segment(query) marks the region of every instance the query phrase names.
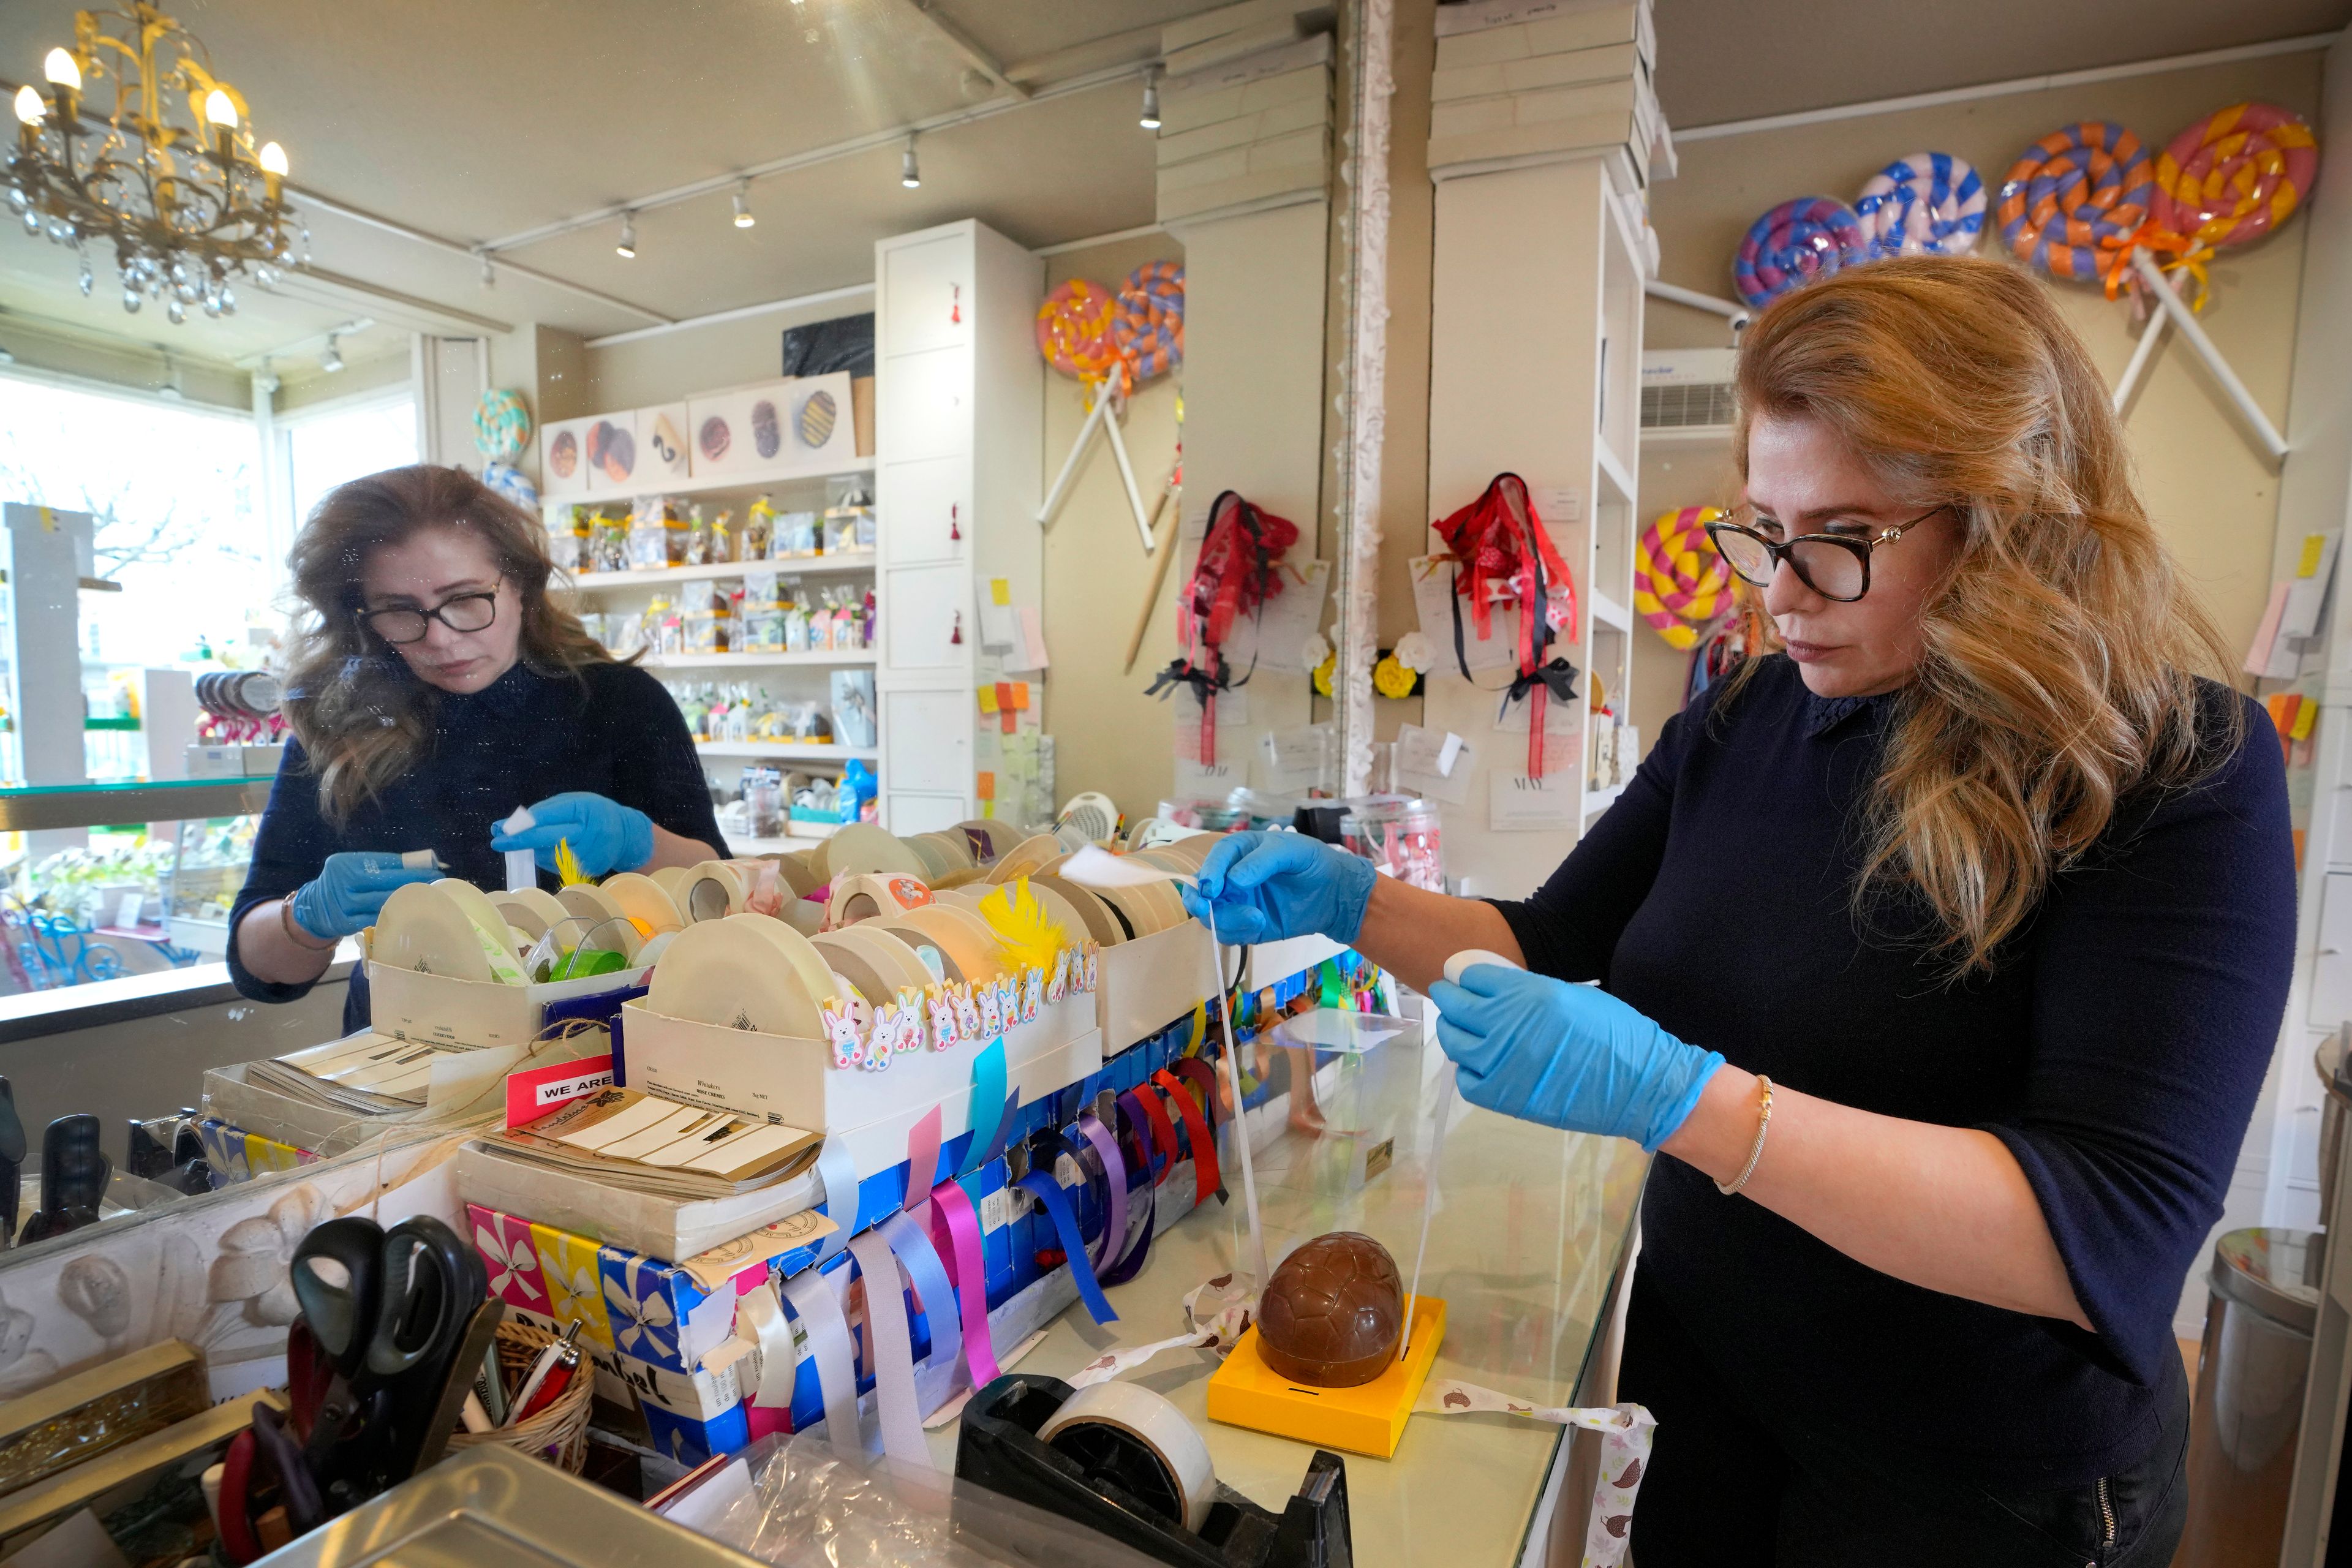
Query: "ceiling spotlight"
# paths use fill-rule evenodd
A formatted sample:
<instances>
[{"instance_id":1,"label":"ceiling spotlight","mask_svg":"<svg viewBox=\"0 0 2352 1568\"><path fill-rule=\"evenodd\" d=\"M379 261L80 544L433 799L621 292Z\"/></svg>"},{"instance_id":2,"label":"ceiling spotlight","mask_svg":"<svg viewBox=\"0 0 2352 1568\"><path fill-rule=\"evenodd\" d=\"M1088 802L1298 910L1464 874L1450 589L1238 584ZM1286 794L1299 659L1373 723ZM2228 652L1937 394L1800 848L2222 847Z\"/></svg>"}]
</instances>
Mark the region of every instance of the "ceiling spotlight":
<instances>
[{"instance_id":1,"label":"ceiling spotlight","mask_svg":"<svg viewBox=\"0 0 2352 1568\"><path fill-rule=\"evenodd\" d=\"M634 212L624 214L619 239L616 247L616 254L624 258L634 259L636 256Z\"/></svg>"},{"instance_id":2,"label":"ceiling spotlight","mask_svg":"<svg viewBox=\"0 0 2352 1568\"><path fill-rule=\"evenodd\" d=\"M495 288L496 277L494 266L489 251L484 250L478 252L480 266L479 276L481 288Z\"/></svg>"},{"instance_id":3,"label":"ceiling spotlight","mask_svg":"<svg viewBox=\"0 0 2352 1568\"><path fill-rule=\"evenodd\" d=\"M912 189L920 188L921 178L914 140L910 135L902 155L901 184L904 188Z\"/></svg>"},{"instance_id":4,"label":"ceiling spotlight","mask_svg":"<svg viewBox=\"0 0 2352 1568\"><path fill-rule=\"evenodd\" d=\"M739 228L749 228L754 226L757 220L750 209L749 202L750 182L748 177L740 183L733 198L733 225Z\"/></svg>"},{"instance_id":5,"label":"ceiling spotlight","mask_svg":"<svg viewBox=\"0 0 2352 1568\"><path fill-rule=\"evenodd\" d=\"M320 356L321 369L330 374L341 373L344 368L344 362L339 349L339 334L331 331L327 334L325 347Z\"/></svg>"},{"instance_id":6,"label":"ceiling spotlight","mask_svg":"<svg viewBox=\"0 0 2352 1568\"><path fill-rule=\"evenodd\" d=\"M1139 123L1143 129L1159 130L1161 124L1159 88L1159 70L1155 68L1146 73L1142 107Z\"/></svg>"}]
</instances>

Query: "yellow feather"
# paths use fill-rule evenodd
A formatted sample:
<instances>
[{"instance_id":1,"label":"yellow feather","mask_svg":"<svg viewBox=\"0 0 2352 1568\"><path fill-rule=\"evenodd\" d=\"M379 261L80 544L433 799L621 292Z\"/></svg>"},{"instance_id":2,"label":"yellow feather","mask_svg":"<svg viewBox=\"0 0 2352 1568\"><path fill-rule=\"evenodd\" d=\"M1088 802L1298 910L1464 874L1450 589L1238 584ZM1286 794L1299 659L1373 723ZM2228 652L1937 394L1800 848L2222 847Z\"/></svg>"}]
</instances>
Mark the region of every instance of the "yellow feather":
<instances>
[{"instance_id":1,"label":"yellow feather","mask_svg":"<svg viewBox=\"0 0 2352 1568\"><path fill-rule=\"evenodd\" d=\"M1050 971L1056 952L1068 944L1064 926L1051 917L1024 876L982 899L979 910L999 940L1008 962L1016 970L1036 967Z\"/></svg>"},{"instance_id":2,"label":"yellow feather","mask_svg":"<svg viewBox=\"0 0 2352 1568\"><path fill-rule=\"evenodd\" d=\"M583 870L566 838L559 841L554 856L555 865L562 885L567 887L588 882L592 880Z\"/></svg>"}]
</instances>

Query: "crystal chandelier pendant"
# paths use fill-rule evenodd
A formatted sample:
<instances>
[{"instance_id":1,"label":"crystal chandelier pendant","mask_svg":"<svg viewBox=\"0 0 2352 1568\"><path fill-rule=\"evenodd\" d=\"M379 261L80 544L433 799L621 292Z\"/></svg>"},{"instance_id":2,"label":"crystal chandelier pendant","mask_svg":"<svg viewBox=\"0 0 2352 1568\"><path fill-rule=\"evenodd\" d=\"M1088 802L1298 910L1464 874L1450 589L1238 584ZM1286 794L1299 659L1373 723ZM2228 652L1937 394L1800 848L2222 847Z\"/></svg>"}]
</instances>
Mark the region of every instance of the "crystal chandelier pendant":
<instances>
[{"instance_id":1,"label":"crystal chandelier pendant","mask_svg":"<svg viewBox=\"0 0 2352 1568\"><path fill-rule=\"evenodd\" d=\"M112 246L125 312L136 314L152 296L174 323L184 322L193 304L215 320L235 312L232 279L247 276L268 288L287 266L308 266L310 236L283 195L289 159L278 142L257 142L243 96L215 74L203 44L149 0L119 0L120 9L79 12L73 46L51 50L44 65L49 93L27 86L15 95L19 138L0 166L9 205L33 235L76 250L79 291L93 294L95 280L85 245L100 238Z\"/></svg>"}]
</instances>

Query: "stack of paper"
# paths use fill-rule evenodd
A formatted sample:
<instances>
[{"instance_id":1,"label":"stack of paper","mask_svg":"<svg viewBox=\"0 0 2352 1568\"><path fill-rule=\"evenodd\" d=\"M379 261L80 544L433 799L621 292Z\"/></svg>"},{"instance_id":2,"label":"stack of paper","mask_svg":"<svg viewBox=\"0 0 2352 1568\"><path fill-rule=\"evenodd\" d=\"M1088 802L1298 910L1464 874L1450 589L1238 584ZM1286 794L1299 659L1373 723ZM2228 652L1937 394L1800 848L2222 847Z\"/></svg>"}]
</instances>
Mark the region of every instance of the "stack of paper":
<instances>
[{"instance_id":1,"label":"stack of paper","mask_svg":"<svg viewBox=\"0 0 2352 1568\"><path fill-rule=\"evenodd\" d=\"M512 1158L588 1177L604 1184L670 1198L694 1200L730 1196L787 1180L814 1162L824 1134L724 1110L712 1110L617 1087L572 1100L549 1115L487 1140Z\"/></svg>"},{"instance_id":2,"label":"stack of paper","mask_svg":"<svg viewBox=\"0 0 2352 1568\"><path fill-rule=\"evenodd\" d=\"M360 1115L402 1114L423 1109L427 1102L435 1062L462 1049L368 1032L248 1066L246 1079L299 1101Z\"/></svg>"}]
</instances>

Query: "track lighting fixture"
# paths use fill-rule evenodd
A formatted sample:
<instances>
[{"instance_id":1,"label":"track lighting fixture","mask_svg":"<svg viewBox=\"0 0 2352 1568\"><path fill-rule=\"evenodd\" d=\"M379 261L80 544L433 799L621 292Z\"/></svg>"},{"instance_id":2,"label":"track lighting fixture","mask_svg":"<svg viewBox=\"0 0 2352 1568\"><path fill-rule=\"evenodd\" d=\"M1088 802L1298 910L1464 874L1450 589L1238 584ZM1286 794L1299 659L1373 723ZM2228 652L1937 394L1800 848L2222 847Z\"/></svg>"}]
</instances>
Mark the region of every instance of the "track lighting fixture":
<instances>
[{"instance_id":1,"label":"track lighting fixture","mask_svg":"<svg viewBox=\"0 0 2352 1568\"><path fill-rule=\"evenodd\" d=\"M1143 92L1143 101L1139 123L1142 128L1155 131L1160 128L1161 121L1159 89L1160 71L1156 67L1147 71Z\"/></svg>"},{"instance_id":2,"label":"track lighting fixture","mask_svg":"<svg viewBox=\"0 0 2352 1568\"><path fill-rule=\"evenodd\" d=\"M739 228L749 228L755 226L756 218L750 210L749 201L750 183L748 178L740 183L733 198L733 225Z\"/></svg>"},{"instance_id":3,"label":"track lighting fixture","mask_svg":"<svg viewBox=\"0 0 2352 1568\"><path fill-rule=\"evenodd\" d=\"M616 254L624 258L634 259L636 256L634 212L624 214L618 243L616 247Z\"/></svg>"},{"instance_id":4,"label":"track lighting fixture","mask_svg":"<svg viewBox=\"0 0 2352 1568\"><path fill-rule=\"evenodd\" d=\"M320 356L320 367L329 374L341 373L344 368L344 362L339 349L339 333L331 331L327 334L325 347Z\"/></svg>"},{"instance_id":5,"label":"track lighting fixture","mask_svg":"<svg viewBox=\"0 0 2352 1568\"><path fill-rule=\"evenodd\" d=\"M914 139L910 135L902 154L901 181L902 187L908 189L920 188L921 179Z\"/></svg>"}]
</instances>

